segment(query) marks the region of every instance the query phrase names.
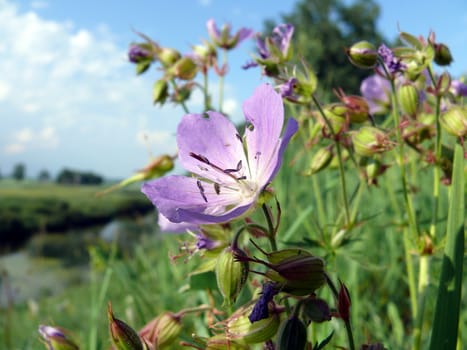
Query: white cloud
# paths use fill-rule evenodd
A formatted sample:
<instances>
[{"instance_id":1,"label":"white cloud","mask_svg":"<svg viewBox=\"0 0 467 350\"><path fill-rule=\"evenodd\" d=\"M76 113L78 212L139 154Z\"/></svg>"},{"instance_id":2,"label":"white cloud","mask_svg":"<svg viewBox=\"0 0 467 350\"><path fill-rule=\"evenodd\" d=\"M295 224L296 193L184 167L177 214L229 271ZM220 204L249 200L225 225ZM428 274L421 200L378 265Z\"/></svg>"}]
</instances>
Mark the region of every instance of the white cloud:
<instances>
[{"instance_id":1,"label":"white cloud","mask_svg":"<svg viewBox=\"0 0 467 350\"><path fill-rule=\"evenodd\" d=\"M25 147L23 144L16 143L12 143L5 146L3 152L6 155L13 155L18 154L23 152Z\"/></svg>"},{"instance_id":2,"label":"white cloud","mask_svg":"<svg viewBox=\"0 0 467 350\"><path fill-rule=\"evenodd\" d=\"M49 6L48 2L44 1L36 0L31 2L31 8L34 9L41 9L49 7Z\"/></svg>"},{"instance_id":3,"label":"white cloud","mask_svg":"<svg viewBox=\"0 0 467 350\"><path fill-rule=\"evenodd\" d=\"M9 155L23 153L32 148L37 149L55 149L59 144L59 138L54 127L50 126L46 126L41 129L37 130L27 127L16 132L9 137L10 143L4 146L3 153Z\"/></svg>"},{"instance_id":4,"label":"white cloud","mask_svg":"<svg viewBox=\"0 0 467 350\"><path fill-rule=\"evenodd\" d=\"M8 96L11 89L10 88L9 84L3 81L0 81L0 101L5 100Z\"/></svg>"},{"instance_id":5,"label":"white cloud","mask_svg":"<svg viewBox=\"0 0 467 350\"><path fill-rule=\"evenodd\" d=\"M167 131L155 130L146 130L142 131L139 131L136 136L136 140L140 145L147 146L153 146L150 148L157 148L162 146L165 148L166 145L171 143L175 140L175 136L171 133Z\"/></svg>"}]
</instances>

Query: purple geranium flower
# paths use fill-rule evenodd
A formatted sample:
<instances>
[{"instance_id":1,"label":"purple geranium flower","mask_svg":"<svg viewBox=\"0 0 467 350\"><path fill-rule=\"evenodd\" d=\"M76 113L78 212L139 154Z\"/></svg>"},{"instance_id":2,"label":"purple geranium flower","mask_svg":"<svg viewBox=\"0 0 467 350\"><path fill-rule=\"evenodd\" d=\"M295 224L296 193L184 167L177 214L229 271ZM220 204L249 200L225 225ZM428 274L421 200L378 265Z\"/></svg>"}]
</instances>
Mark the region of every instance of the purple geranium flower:
<instances>
[{"instance_id":1,"label":"purple geranium flower","mask_svg":"<svg viewBox=\"0 0 467 350\"><path fill-rule=\"evenodd\" d=\"M228 49L232 49L236 47L239 43L246 39L250 38L253 34L253 30L246 28L242 28L233 35L230 34L231 29L230 24L225 24L220 31L213 18L207 21L207 27L208 33L211 38L216 45L223 48Z\"/></svg>"},{"instance_id":2,"label":"purple geranium flower","mask_svg":"<svg viewBox=\"0 0 467 350\"><path fill-rule=\"evenodd\" d=\"M450 85L450 90L453 95L458 96L467 96L467 85L463 83L459 80L452 80L451 84Z\"/></svg>"},{"instance_id":3,"label":"purple geranium flower","mask_svg":"<svg viewBox=\"0 0 467 350\"><path fill-rule=\"evenodd\" d=\"M280 24L274 28L270 39L272 43L282 54L283 58L287 56L289 49L294 30L294 26L291 24ZM271 57L271 53L268 48L264 39L258 38L257 43L258 52L262 59L267 59Z\"/></svg>"},{"instance_id":4,"label":"purple geranium flower","mask_svg":"<svg viewBox=\"0 0 467 350\"><path fill-rule=\"evenodd\" d=\"M360 89L362 95L368 103L370 115L371 114L383 113L387 111L390 105L390 95L391 87L389 81L379 75L375 74L364 79L361 84Z\"/></svg>"},{"instance_id":5,"label":"purple geranium flower","mask_svg":"<svg viewBox=\"0 0 467 350\"><path fill-rule=\"evenodd\" d=\"M401 72L406 69L406 65L402 62L401 63L401 59L395 56L392 50L382 43L381 45L378 49L378 53L387 69L390 74L394 74L398 72Z\"/></svg>"},{"instance_id":6,"label":"purple geranium flower","mask_svg":"<svg viewBox=\"0 0 467 350\"><path fill-rule=\"evenodd\" d=\"M177 140L180 163L197 177L191 177L174 175L158 179L143 185L142 191L153 203L162 215L172 222L188 222L196 224L221 223L231 220L243 214L254 205L260 194L276 174L281 165L283 153L290 139L298 128L298 123L293 119L289 119L283 137L280 137L284 122L284 109L281 97L270 85L264 84L255 89L253 96L244 102L243 109L247 123L244 139L240 136L232 122L222 114L213 111L202 114L189 114L184 116L177 129Z\"/></svg>"}]
</instances>

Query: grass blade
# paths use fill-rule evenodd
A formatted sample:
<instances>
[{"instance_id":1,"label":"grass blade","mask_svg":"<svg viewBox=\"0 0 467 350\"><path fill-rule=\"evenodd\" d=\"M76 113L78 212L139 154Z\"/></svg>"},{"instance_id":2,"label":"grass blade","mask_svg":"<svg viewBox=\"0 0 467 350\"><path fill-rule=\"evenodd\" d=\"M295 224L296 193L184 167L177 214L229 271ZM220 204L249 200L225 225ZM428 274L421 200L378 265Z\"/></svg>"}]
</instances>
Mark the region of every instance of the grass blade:
<instances>
[{"instance_id":1,"label":"grass blade","mask_svg":"<svg viewBox=\"0 0 467 350\"><path fill-rule=\"evenodd\" d=\"M465 234L464 219L464 156L462 148L458 145L456 145L454 157L453 178L451 187L445 249L443 260L434 319L430 346L430 350L444 349L447 350L451 349L455 350L457 341L460 309L462 281L463 259Z\"/></svg>"}]
</instances>

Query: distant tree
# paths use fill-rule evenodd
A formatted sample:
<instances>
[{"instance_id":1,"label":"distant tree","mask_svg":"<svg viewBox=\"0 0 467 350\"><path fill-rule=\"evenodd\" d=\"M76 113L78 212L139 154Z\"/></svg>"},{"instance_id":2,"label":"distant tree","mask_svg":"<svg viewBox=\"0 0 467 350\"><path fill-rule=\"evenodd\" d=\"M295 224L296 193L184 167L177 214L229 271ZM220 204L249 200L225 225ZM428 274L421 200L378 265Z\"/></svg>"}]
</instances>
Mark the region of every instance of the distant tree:
<instances>
[{"instance_id":1,"label":"distant tree","mask_svg":"<svg viewBox=\"0 0 467 350\"><path fill-rule=\"evenodd\" d=\"M380 13L380 7L372 0L358 0L351 4L347 4L342 0L301 0L296 4L294 9L290 14L282 15L282 22L294 24L295 28L293 39L297 56L302 58L317 75L319 80L319 91L331 92L333 88L342 87L346 93L357 93L362 79L372 72L356 68L349 62L344 50L354 43L362 40L366 40L372 43L377 47L385 40L382 35L377 29L377 20ZM268 33L277 24L270 20L265 23Z\"/></svg>"},{"instance_id":2,"label":"distant tree","mask_svg":"<svg viewBox=\"0 0 467 350\"><path fill-rule=\"evenodd\" d=\"M46 182L50 181L51 177L49 172L45 169L44 169L40 171L38 175L38 181L45 182Z\"/></svg>"},{"instance_id":3,"label":"distant tree","mask_svg":"<svg viewBox=\"0 0 467 350\"><path fill-rule=\"evenodd\" d=\"M96 174L91 172L82 172L65 168L57 174L56 182L62 184L75 184L92 185L96 185L101 184L104 180L102 176Z\"/></svg>"},{"instance_id":4,"label":"distant tree","mask_svg":"<svg viewBox=\"0 0 467 350\"><path fill-rule=\"evenodd\" d=\"M20 181L24 180L24 179L26 175L26 167L23 163L19 163L15 165L13 169L12 175L11 177L16 180Z\"/></svg>"}]
</instances>

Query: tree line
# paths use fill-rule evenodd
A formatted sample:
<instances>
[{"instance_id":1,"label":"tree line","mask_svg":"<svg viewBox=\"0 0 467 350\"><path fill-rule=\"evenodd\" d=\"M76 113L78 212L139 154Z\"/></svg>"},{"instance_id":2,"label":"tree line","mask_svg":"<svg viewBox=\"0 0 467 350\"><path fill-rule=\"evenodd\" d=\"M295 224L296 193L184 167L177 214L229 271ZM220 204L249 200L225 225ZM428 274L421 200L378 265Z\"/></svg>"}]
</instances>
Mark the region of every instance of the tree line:
<instances>
[{"instance_id":1,"label":"tree line","mask_svg":"<svg viewBox=\"0 0 467 350\"><path fill-rule=\"evenodd\" d=\"M104 177L100 175L90 171L83 171L65 168L59 172L55 178L52 177L49 171L45 169L41 170L37 176L37 180L43 182L55 182L59 184L76 185L98 185L103 183ZM0 178L4 177L8 177L17 181L22 181L27 178L26 165L22 163L19 163L14 166L12 171L9 176L2 176L0 173Z\"/></svg>"}]
</instances>

